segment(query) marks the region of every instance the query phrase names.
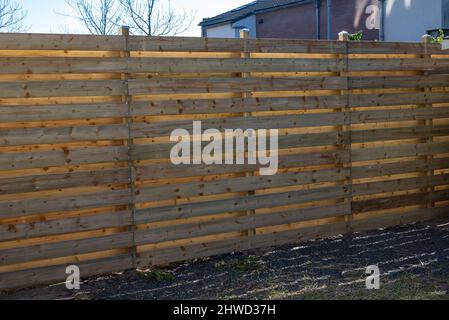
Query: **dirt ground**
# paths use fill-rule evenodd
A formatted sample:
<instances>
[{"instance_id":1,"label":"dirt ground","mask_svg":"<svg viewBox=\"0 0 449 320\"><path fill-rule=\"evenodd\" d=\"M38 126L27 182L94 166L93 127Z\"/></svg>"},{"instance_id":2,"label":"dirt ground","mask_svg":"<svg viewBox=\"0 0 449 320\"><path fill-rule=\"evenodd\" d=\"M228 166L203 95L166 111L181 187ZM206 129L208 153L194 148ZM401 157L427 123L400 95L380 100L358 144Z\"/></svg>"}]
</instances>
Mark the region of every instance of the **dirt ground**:
<instances>
[{"instance_id":1,"label":"dirt ground","mask_svg":"<svg viewBox=\"0 0 449 320\"><path fill-rule=\"evenodd\" d=\"M143 271L132 271L86 280L81 285L81 290L75 292L66 290L64 284L26 290L0 295L0 299L182 299L445 299L449 299L449 223L441 221L425 224L418 224L329 239L248 252L231 254L208 259L173 265L168 268ZM370 291L365 288L366 268L370 265L378 265L381 273L379 290Z\"/></svg>"}]
</instances>

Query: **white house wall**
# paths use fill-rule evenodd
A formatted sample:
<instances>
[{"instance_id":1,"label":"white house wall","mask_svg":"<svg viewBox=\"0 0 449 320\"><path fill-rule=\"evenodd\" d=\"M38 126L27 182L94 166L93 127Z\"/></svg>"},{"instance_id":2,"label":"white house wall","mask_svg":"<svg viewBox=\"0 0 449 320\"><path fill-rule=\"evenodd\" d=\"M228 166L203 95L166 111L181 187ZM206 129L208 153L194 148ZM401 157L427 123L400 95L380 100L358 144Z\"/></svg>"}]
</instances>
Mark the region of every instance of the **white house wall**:
<instances>
[{"instance_id":1,"label":"white house wall","mask_svg":"<svg viewBox=\"0 0 449 320\"><path fill-rule=\"evenodd\" d=\"M385 30L385 41L398 41L413 42L420 41L422 36L429 30L437 29L442 27L442 0L385 0L385 20L384 24Z\"/></svg>"},{"instance_id":2,"label":"white house wall","mask_svg":"<svg viewBox=\"0 0 449 320\"><path fill-rule=\"evenodd\" d=\"M225 24L227 25L222 25L214 27L211 27L207 28L207 37L214 38L235 38L236 34L234 29L231 24Z\"/></svg>"}]
</instances>

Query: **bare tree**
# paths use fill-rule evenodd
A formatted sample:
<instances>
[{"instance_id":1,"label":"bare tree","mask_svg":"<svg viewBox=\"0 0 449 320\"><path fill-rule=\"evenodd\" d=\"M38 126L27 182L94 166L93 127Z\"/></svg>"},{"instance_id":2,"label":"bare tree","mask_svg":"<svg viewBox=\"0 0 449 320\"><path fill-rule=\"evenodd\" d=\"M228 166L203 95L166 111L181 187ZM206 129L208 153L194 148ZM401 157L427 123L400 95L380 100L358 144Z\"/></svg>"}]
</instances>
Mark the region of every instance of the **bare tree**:
<instances>
[{"instance_id":1,"label":"bare tree","mask_svg":"<svg viewBox=\"0 0 449 320\"><path fill-rule=\"evenodd\" d=\"M73 14L63 14L63 15L72 17L78 19L87 29L92 34L104 35L115 34L117 31L117 27L120 23L122 18L122 13L120 10L120 3L116 0L66 0L67 5L73 10Z\"/></svg>"},{"instance_id":2,"label":"bare tree","mask_svg":"<svg viewBox=\"0 0 449 320\"><path fill-rule=\"evenodd\" d=\"M141 34L149 36L177 35L189 29L192 24L195 17L194 12L176 11L171 5L170 0L165 1L165 7L160 0L119 0L123 11L125 12L132 31L135 34Z\"/></svg>"},{"instance_id":3,"label":"bare tree","mask_svg":"<svg viewBox=\"0 0 449 320\"><path fill-rule=\"evenodd\" d=\"M0 0L0 32L22 32L27 30L23 23L27 15L27 13L22 7L19 3L9 0Z\"/></svg>"}]
</instances>

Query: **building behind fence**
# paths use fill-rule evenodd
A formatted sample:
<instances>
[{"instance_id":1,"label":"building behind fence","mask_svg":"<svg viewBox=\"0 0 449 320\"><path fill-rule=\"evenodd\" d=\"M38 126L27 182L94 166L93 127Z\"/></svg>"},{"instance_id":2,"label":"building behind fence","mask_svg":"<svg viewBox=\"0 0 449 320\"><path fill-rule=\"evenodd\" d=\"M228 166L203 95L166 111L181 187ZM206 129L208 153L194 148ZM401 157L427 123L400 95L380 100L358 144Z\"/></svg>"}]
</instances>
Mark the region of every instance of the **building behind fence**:
<instances>
[{"instance_id":1,"label":"building behind fence","mask_svg":"<svg viewBox=\"0 0 449 320\"><path fill-rule=\"evenodd\" d=\"M134 268L141 268L236 251L289 243L447 216L449 212L449 58L436 44L246 39L158 38L130 36L106 36L1 34L0 39L0 289L65 280L66 265L79 265L82 277ZM279 128L279 173L273 176L260 176L256 165L206 165L174 166L170 161L170 133L175 128L191 128L194 119L202 120L203 128Z\"/></svg>"}]
</instances>

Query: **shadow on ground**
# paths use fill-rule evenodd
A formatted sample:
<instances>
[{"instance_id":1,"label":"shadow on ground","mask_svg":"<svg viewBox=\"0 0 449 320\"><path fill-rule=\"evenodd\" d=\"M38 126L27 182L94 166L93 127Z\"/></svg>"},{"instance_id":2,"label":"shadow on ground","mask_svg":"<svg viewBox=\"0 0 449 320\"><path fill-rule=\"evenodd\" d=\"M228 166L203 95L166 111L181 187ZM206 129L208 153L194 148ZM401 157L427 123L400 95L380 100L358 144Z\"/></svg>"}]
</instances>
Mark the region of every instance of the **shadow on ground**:
<instances>
[{"instance_id":1,"label":"shadow on ground","mask_svg":"<svg viewBox=\"0 0 449 320\"><path fill-rule=\"evenodd\" d=\"M165 269L157 269L140 272L131 271L84 281L81 285L81 290L77 292L66 291L64 284L41 288L31 289L0 295L0 299L449 299L449 227L440 222L429 224L418 224L330 239L274 248L270 250L259 250L222 256L175 265ZM381 273L381 290L368 291L365 286L366 278L366 266L378 265Z\"/></svg>"}]
</instances>

